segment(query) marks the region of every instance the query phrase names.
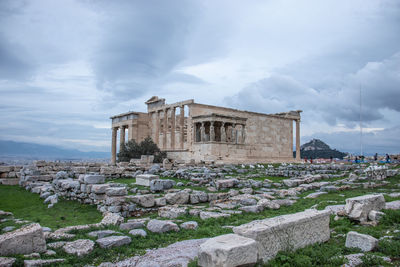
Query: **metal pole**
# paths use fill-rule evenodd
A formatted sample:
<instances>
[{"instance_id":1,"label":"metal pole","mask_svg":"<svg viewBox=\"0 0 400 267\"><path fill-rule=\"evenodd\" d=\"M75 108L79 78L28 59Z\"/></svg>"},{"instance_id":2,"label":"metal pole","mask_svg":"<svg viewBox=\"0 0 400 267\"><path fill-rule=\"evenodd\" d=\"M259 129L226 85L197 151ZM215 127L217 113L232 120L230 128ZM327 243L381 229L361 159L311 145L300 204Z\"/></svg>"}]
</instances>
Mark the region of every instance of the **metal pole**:
<instances>
[{"instance_id":1,"label":"metal pole","mask_svg":"<svg viewBox=\"0 0 400 267\"><path fill-rule=\"evenodd\" d=\"M362 93L361 84L360 87L360 156L364 155L363 154L362 136Z\"/></svg>"}]
</instances>

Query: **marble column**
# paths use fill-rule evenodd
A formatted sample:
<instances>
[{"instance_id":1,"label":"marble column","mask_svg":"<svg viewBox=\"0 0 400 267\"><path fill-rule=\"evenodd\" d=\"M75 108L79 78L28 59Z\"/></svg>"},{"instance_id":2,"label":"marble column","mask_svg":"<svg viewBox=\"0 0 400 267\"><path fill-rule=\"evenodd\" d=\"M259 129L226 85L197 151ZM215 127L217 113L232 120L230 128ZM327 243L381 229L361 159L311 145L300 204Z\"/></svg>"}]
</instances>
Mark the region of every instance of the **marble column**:
<instances>
[{"instance_id":1,"label":"marble column","mask_svg":"<svg viewBox=\"0 0 400 267\"><path fill-rule=\"evenodd\" d=\"M122 150L125 144L125 127L127 126L121 126L120 133L120 151Z\"/></svg>"},{"instance_id":2,"label":"marble column","mask_svg":"<svg viewBox=\"0 0 400 267\"><path fill-rule=\"evenodd\" d=\"M242 141L241 141L243 145L245 143L246 131L245 125L242 125L242 133L241 131L242 137Z\"/></svg>"},{"instance_id":3,"label":"marble column","mask_svg":"<svg viewBox=\"0 0 400 267\"><path fill-rule=\"evenodd\" d=\"M236 128L236 124L232 124L232 143L236 144L237 142L237 135Z\"/></svg>"},{"instance_id":4,"label":"marble column","mask_svg":"<svg viewBox=\"0 0 400 267\"><path fill-rule=\"evenodd\" d=\"M210 141L215 141L215 134L214 123L212 120L210 123Z\"/></svg>"},{"instance_id":5,"label":"marble column","mask_svg":"<svg viewBox=\"0 0 400 267\"><path fill-rule=\"evenodd\" d=\"M176 107L172 107L174 108L171 108L171 130L170 139L171 149L175 150L175 127L176 129L175 122L175 117Z\"/></svg>"},{"instance_id":6,"label":"marble column","mask_svg":"<svg viewBox=\"0 0 400 267\"><path fill-rule=\"evenodd\" d=\"M154 141L159 147L159 138L160 124L159 111L156 111L154 114L155 120L154 118L155 122L155 134L154 138L155 137Z\"/></svg>"},{"instance_id":7,"label":"marble column","mask_svg":"<svg viewBox=\"0 0 400 267\"><path fill-rule=\"evenodd\" d=\"M118 127L113 127L112 130L112 138L111 151L112 155L111 159L111 163L114 164L116 163L116 157L117 135Z\"/></svg>"},{"instance_id":8,"label":"marble column","mask_svg":"<svg viewBox=\"0 0 400 267\"><path fill-rule=\"evenodd\" d=\"M204 142L205 140L205 129L204 122L201 122L200 132L201 138L201 142Z\"/></svg>"},{"instance_id":9,"label":"marble column","mask_svg":"<svg viewBox=\"0 0 400 267\"><path fill-rule=\"evenodd\" d=\"M163 149L167 149L167 137L168 123L168 119L167 112L168 114L168 109L164 109L163 127Z\"/></svg>"},{"instance_id":10,"label":"marble column","mask_svg":"<svg viewBox=\"0 0 400 267\"><path fill-rule=\"evenodd\" d=\"M180 148L183 149L184 149L184 106L181 106L180 109Z\"/></svg>"},{"instance_id":11,"label":"marble column","mask_svg":"<svg viewBox=\"0 0 400 267\"><path fill-rule=\"evenodd\" d=\"M226 134L225 127L225 123L222 123L220 131L221 133L221 142L226 142Z\"/></svg>"},{"instance_id":12,"label":"marble column","mask_svg":"<svg viewBox=\"0 0 400 267\"><path fill-rule=\"evenodd\" d=\"M128 141L135 139L134 136L135 136L133 132L134 128L133 124L129 124L128 129Z\"/></svg>"},{"instance_id":13,"label":"marble column","mask_svg":"<svg viewBox=\"0 0 400 267\"><path fill-rule=\"evenodd\" d=\"M296 122L296 160L299 160L299 162L301 158L300 155L300 119L297 119Z\"/></svg>"}]
</instances>

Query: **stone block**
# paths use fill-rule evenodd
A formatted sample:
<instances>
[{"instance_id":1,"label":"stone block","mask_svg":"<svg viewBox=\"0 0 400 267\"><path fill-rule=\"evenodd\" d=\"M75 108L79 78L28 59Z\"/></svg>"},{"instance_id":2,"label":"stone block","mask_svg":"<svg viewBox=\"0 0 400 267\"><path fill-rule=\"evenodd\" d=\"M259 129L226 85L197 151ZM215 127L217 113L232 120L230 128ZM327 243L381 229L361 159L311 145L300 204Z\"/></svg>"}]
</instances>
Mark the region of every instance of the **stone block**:
<instances>
[{"instance_id":1,"label":"stone block","mask_svg":"<svg viewBox=\"0 0 400 267\"><path fill-rule=\"evenodd\" d=\"M0 179L0 184L7 185L18 185L19 181L18 177L17 179Z\"/></svg>"},{"instance_id":2,"label":"stone block","mask_svg":"<svg viewBox=\"0 0 400 267\"><path fill-rule=\"evenodd\" d=\"M362 234L352 231L351 231L347 234L345 246L349 248L358 248L362 250L363 252L367 252L373 250L377 247L378 243L377 239L369 235Z\"/></svg>"},{"instance_id":3,"label":"stone block","mask_svg":"<svg viewBox=\"0 0 400 267\"><path fill-rule=\"evenodd\" d=\"M39 224L35 223L21 228L17 230L0 235L0 256L4 256L16 254L29 254L35 252L41 253L46 251L46 243L42 228Z\"/></svg>"},{"instance_id":4,"label":"stone block","mask_svg":"<svg viewBox=\"0 0 400 267\"><path fill-rule=\"evenodd\" d=\"M45 259L47 260L41 259L37 259L39 260L24 260L24 267L33 267L46 266L50 266L53 264L59 264L65 261L65 259Z\"/></svg>"},{"instance_id":5,"label":"stone block","mask_svg":"<svg viewBox=\"0 0 400 267\"><path fill-rule=\"evenodd\" d=\"M134 236L138 236L145 237L147 236L147 232L145 230L141 229L135 229L130 231L129 230L129 234L130 234Z\"/></svg>"},{"instance_id":6,"label":"stone block","mask_svg":"<svg viewBox=\"0 0 400 267\"><path fill-rule=\"evenodd\" d=\"M346 199L345 211L348 217L354 220L363 221L367 221L369 212L373 210L379 211L385 207L385 200L382 194L375 194L371 195L367 195Z\"/></svg>"},{"instance_id":7,"label":"stone block","mask_svg":"<svg viewBox=\"0 0 400 267\"><path fill-rule=\"evenodd\" d=\"M400 209L400 200L395 200L397 201L388 202L386 203L385 208L385 209L398 210Z\"/></svg>"},{"instance_id":8,"label":"stone block","mask_svg":"<svg viewBox=\"0 0 400 267\"><path fill-rule=\"evenodd\" d=\"M124 221L124 218L118 214L112 213L107 211L101 222L101 224L106 225L118 225Z\"/></svg>"},{"instance_id":9,"label":"stone block","mask_svg":"<svg viewBox=\"0 0 400 267\"><path fill-rule=\"evenodd\" d=\"M149 184L151 192L152 191L157 191L155 192L162 191L172 188L176 183L176 182L172 180L168 180L157 179L153 180L150 180Z\"/></svg>"},{"instance_id":10,"label":"stone block","mask_svg":"<svg viewBox=\"0 0 400 267\"><path fill-rule=\"evenodd\" d=\"M180 216L183 216L188 213L187 208L185 207L178 207L170 206L166 206L164 207L160 207L158 210L158 215L161 217L167 218L174 219Z\"/></svg>"},{"instance_id":11,"label":"stone block","mask_svg":"<svg viewBox=\"0 0 400 267\"><path fill-rule=\"evenodd\" d=\"M238 180L236 179L220 179L215 182L217 189L227 188L231 188L237 185L238 184Z\"/></svg>"},{"instance_id":12,"label":"stone block","mask_svg":"<svg viewBox=\"0 0 400 267\"><path fill-rule=\"evenodd\" d=\"M106 193L106 189L109 188L110 185L108 184L93 184L91 188L91 192L95 193L96 194L104 194Z\"/></svg>"},{"instance_id":13,"label":"stone block","mask_svg":"<svg viewBox=\"0 0 400 267\"><path fill-rule=\"evenodd\" d=\"M105 182L105 176L103 175L85 175L84 178L84 182L87 184L101 184Z\"/></svg>"},{"instance_id":14,"label":"stone block","mask_svg":"<svg viewBox=\"0 0 400 267\"><path fill-rule=\"evenodd\" d=\"M129 222L123 223L120 225L120 229L123 230L130 230L142 228L145 226L143 222L137 221L135 222Z\"/></svg>"},{"instance_id":15,"label":"stone block","mask_svg":"<svg viewBox=\"0 0 400 267\"><path fill-rule=\"evenodd\" d=\"M159 179L159 177L158 175L148 174L141 174L136 176L136 183L137 185L148 186L149 188L151 181Z\"/></svg>"},{"instance_id":16,"label":"stone block","mask_svg":"<svg viewBox=\"0 0 400 267\"><path fill-rule=\"evenodd\" d=\"M102 248L106 248L117 247L129 244L131 243L131 238L127 236L108 236L110 237L106 237L96 240L96 243Z\"/></svg>"},{"instance_id":17,"label":"stone block","mask_svg":"<svg viewBox=\"0 0 400 267\"><path fill-rule=\"evenodd\" d=\"M201 211L199 214L200 218L203 220L205 220L211 218L228 217L231 215L225 213L215 212Z\"/></svg>"},{"instance_id":18,"label":"stone block","mask_svg":"<svg viewBox=\"0 0 400 267\"><path fill-rule=\"evenodd\" d=\"M0 267L12 267L12 266L16 260L15 258L7 257L0 257Z\"/></svg>"},{"instance_id":19,"label":"stone block","mask_svg":"<svg viewBox=\"0 0 400 267\"><path fill-rule=\"evenodd\" d=\"M290 249L298 249L314 243L327 241L330 237L329 223L330 217L330 211L305 210L305 211L262 220L258 220L233 228L234 233L242 236L254 239L258 242L258 251L260 259L266 262L274 257L280 251Z\"/></svg>"},{"instance_id":20,"label":"stone block","mask_svg":"<svg viewBox=\"0 0 400 267\"><path fill-rule=\"evenodd\" d=\"M127 189L124 187L110 187L106 189L106 195L109 196L122 196L127 195ZM92 189L93 191L93 186Z\"/></svg>"},{"instance_id":21,"label":"stone block","mask_svg":"<svg viewBox=\"0 0 400 267\"><path fill-rule=\"evenodd\" d=\"M127 201L131 201L141 206L147 208L152 207L156 204L155 203L154 195L150 194L144 194L146 195L142 195L126 196L125 198Z\"/></svg>"},{"instance_id":22,"label":"stone block","mask_svg":"<svg viewBox=\"0 0 400 267\"><path fill-rule=\"evenodd\" d=\"M232 267L246 265L252 265L256 263L258 258L257 243L255 240L234 234L227 234L212 238L200 245L198 260L198 265L205 267L215 266L224 267Z\"/></svg>"},{"instance_id":23,"label":"stone block","mask_svg":"<svg viewBox=\"0 0 400 267\"><path fill-rule=\"evenodd\" d=\"M153 219L148 222L147 227L148 230L155 233L162 233L170 231L174 231L178 232L179 230L179 226L174 223L170 221L165 221Z\"/></svg>"},{"instance_id":24,"label":"stone block","mask_svg":"<svg viewBox=\"0 0 400 267\"><path fill-rule=\"evenodd\" d=\"M189 193L185 191L178 191L180 192L173 193L169 193L164 196L169 204L173 204L171 205L178 204L187 204L189 201Z\"/></svg>"},{"instance_id":25,"label":"stone block","mask_svg":"<svg viewBox=\"0 0 400 267\"><path fill-rule=\"evenodd\" d=\"M92 250L93 251L94 246L94 242L90 240L86 239L80 239L71 242L67 242L63 247L64 251L69 254L73 254L79 257L85 255L89 254Z\"/></svg>"}]
</instances>

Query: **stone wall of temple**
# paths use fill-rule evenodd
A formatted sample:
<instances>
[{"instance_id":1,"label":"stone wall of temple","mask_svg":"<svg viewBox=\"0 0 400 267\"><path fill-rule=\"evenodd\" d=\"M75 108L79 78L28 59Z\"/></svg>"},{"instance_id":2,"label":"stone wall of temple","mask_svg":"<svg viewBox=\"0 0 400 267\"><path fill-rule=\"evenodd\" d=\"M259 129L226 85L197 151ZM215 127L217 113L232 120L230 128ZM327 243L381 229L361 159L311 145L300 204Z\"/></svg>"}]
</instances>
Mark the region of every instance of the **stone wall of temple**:
<instances>
[{"instance_id":1,"label":"stone wall of temple","mask_svg":"<svg viewBox=\"0 0 400 267\"><path fill-rule=\"evenodd\" d=\"M149 135L161 150L168 152L168 157L173 160L184 160L188 162L216 161L229 163L288 162L300 160L300 156L293 160L293 122L296 121L296 155L300 155L300 111L293 111L277 114L264 114L195 103L193 99L166 105L164 98L153 97L146 102L148 109L148 113L130 112L111 117L112 121L112 163L116 162L117 145L122 146L126 140L125 131L128 127L128 141L133 139L140 141ZM119 144L116 142L119 130Z\"/></svg>"}]
</instances>

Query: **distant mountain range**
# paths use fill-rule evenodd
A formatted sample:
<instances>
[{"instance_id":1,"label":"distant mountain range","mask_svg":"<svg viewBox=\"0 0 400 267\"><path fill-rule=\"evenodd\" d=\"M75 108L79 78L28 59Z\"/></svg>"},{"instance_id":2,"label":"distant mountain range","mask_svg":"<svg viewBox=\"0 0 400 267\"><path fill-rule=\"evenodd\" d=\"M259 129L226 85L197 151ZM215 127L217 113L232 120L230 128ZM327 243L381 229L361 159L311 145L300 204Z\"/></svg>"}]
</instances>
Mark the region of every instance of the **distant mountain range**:
<instances>
[{"instance_id":1,"label":"distant mountain range","mask_svg":"<svg viewBox=\"0 0 400 267\"><path fill-rule=\"evenodd\" d=\"M54 146L29 143L0 140L0 156L7 157L20 157L32 159L97 159L102 159L110 157L110 153L106 152L83 152L78 150L66 149Z\"/></svg>"},{"instance_id":2,"label":"distant mountain range","mask_svg":"<svg viewBox=\"0 0 400 267\"><path fill-rule=\"evenodd\" d=\"M300 152L301 158L308 158L306 159L314 158L312 159L318 158L322 158L329 159L330 157L335 158L344 159L342 158L346 156L346 153L341 152L335 149L331 149L327 144L322 141L318 139L313 139L307 143L302 145L301 147L301 151ZM295 156L295 151L294 154Z\"/></svg>"}]
</instances>

